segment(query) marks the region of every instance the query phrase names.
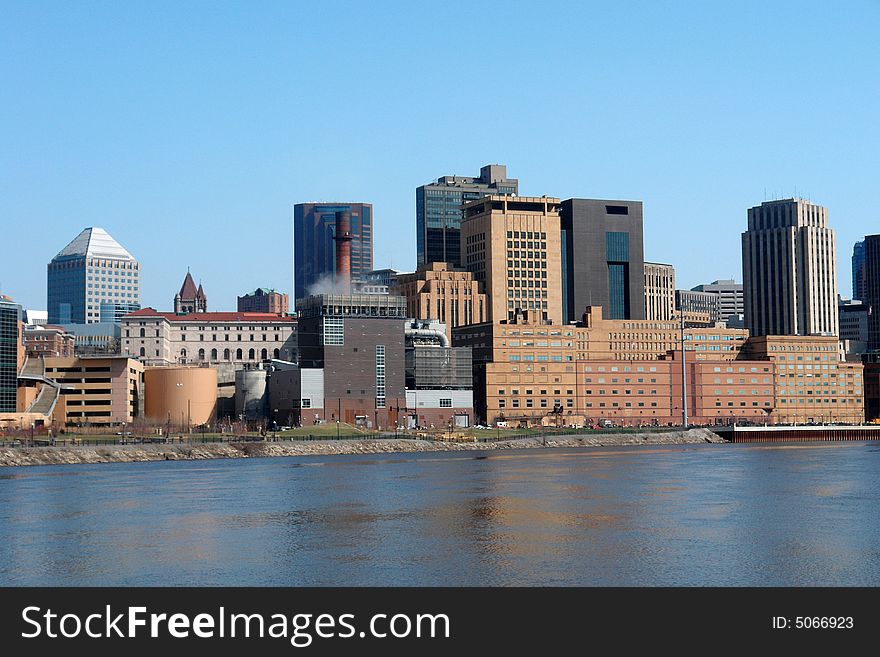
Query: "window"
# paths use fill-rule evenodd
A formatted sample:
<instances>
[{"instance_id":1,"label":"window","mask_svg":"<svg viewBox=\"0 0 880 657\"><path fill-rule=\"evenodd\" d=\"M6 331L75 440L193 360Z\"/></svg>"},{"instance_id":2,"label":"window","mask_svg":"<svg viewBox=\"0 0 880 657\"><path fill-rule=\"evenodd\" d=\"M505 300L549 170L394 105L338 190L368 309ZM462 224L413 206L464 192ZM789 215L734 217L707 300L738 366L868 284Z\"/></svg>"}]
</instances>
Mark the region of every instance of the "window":
<instances>
[{"instance_id":1,"label":"window","mask_svg":"<svg viewBox=\"0 0 880 657\"><path fill-rule=\"evenodd\" d=\"M386 402L385 347L384 345L376 345L376 408L385 408ZM451 399L450 404L451 407Z\"/></svg>"},{"instance_id":2,"label":"window","mask_svg":"<svg viewBox=\"0 0 880 657\"><path fill-rule=\"evenodd\" d=\"M302 398L300 403L300 407L303 408L311 408L311 399L309 398Z\"/></svg>"},{"instance_id":3,"label":"window","mask_svg":"<svg viewBox=\"0 0 880 657\"><path fill-rule=\"evenodd\" d=\"M216 361L218 357L218 351L216 348L211 350L211 359L212 361Z\"/></svg>"},{"instance_id":4,"label":"window","mask_svg":"<svg viewBox=\"0 0 880 657\"><path fill-rule=\"evenodd\" d=\"M440 398L439 403L441 408L451 408L452 406L452 399L450 398Z\"/></svg>"},{"instance_id":5,"label":"window","mask_svg":"<svg viewBox=\"0 0 880 657\"><path fill-rule=\"evenodd\" d=\"M248 352L248 356L249 360L254 360L255 358L255 351L252 347Z\"/></svg>"}]
</instances>

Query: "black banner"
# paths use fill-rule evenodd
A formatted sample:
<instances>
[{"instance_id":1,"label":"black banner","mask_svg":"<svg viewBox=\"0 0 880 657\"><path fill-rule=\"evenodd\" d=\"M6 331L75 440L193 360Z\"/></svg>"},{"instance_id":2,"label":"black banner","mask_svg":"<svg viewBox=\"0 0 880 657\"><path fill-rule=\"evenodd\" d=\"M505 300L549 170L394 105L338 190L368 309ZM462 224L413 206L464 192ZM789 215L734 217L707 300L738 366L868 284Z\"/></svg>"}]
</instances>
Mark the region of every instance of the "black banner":
<instances>
[{"instance_id":1,"label":"black banner","mask_svg":"<svg viewBox=\"0 0 880 657\"><path fill-rule=\"evenodd\" d=\"M118 655L129 646L159 648L165 656L230 647L263 655L296 653L335 654L366 650L394 654L438 654L454 649L486 649L516 652L566 646L589 650L608 640L618 650L652 646L697 649L825 647L836 649L854 648L880 636L871 603L876 589L767 589L515 588L511 589L423 588L5 588L0 605L0 644L9 655L82 648L92 655Z\"/></svg>"}]
</instances>

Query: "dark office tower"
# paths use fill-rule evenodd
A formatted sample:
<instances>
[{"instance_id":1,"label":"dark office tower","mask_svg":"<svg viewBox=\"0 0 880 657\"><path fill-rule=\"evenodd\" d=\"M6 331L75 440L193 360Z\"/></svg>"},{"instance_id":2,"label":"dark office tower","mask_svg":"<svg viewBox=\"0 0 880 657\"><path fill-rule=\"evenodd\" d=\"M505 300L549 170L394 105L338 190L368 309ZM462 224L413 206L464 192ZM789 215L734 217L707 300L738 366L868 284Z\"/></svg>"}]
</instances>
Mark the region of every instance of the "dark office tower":
<instances>
[{"instance_id":1,"label":"dark office tower","mask_svg":"<svg viewBox=\"0 0 880 657\"><path fill-rule=\"evenodd\" d=\"M21 335L21 321L22 311L20 305L16 304L8 297L0 294L0 413L14 413L17 409L17 379L19 370L22 366L24 352L23 351Z\"/></svg>"},{"instance_id":2,"label":"dark office tower","mask_svg":"<svg viewBox=\"0 0 880 657\"><path fill-rule=\"evenodd\" d=\"M865 300L866 291L865 286L865 240L855 242L853 249L852 262L852 298L858 300Z\"/></svg>"},{"instance_id":3,"label":"dark office tower","mask_svg":"<svg viewBox=\"0 0 880 657\"><path fill-rule=\"evenodd\" d=\"M828 225L828 209L801 199L785 199L765 202L748 210L748 230L742 234L744 306L745 324L752 336L777 335L838 335L838 318L835 233Z\"/></svg>"},{"instance_id":4,"label":"dark office tower","mask_svg":"<svg viewBox=\"0 0 880 657\"><path fill-rule=\"evenodd\" d=\"M864 238L864 279L865 297L863 301L868 305L868 350L873 351L880 350L880 235L869 235Z\"/></svg>"},{"instance_id":5,"label":"dark office tower","mask_svg":"<svg viewBox=\"0 0 880 657\"><path fill-rule=\"evenodd\" d=\"M313 203L296 204L294 208L294 258L295 298L299 300L313 294L334 292L336 265L336 216L338 212L348 212L350 217L350 275L352 280L358 280L373 269L373 209L370 203Z\"/></svg>"},{"instance_id":6,"label":"dark office tower","mask_svg":"<svg viewBox=\"0 0 880 657\"><path fill-rule=\"evenodd\" d=\"M119 323L123 315L140 309L140 268L135 258L103 229L98 227L91 227L85 229L51 260L47 267L48 281L47 289L48 321L53 324Z\"/></svg>"},{"instance_id":7,"label":"dark office tower","mask_svg":"<svg viewBox=\"0 0 880 657\"><path fill-rule=\"evenodd\" d=\"M587 306L602 306L604 316L610 319L646 319L643 243L643 207L640 201L569 199L561 203L563 304L564 322L579 321Z\"/></svg>"},{"instance_id":8,"label":"dark office tower","mask_svg":"<svg viewBox=\"0 0 880 657\"><path fill-rule=\"evenodd\" d=\"M456 176L443 176L435 182L416 188L417 252L417 265L435 262L446 262L455 267L461 266L460 249L460 226L462 218L462 204L490 195L518 195L518 179L507 179L506 166L494 164L481 167L479 178Z\"/></svg>"}]
</instances>

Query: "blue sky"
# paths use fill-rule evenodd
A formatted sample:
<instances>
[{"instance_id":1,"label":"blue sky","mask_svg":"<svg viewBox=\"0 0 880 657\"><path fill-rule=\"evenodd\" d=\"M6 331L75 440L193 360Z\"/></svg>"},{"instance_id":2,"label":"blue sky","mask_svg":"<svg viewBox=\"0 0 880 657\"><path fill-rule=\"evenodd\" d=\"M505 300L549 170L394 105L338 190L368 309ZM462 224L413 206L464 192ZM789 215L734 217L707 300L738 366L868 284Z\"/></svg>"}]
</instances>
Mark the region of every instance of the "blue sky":
<instances>
[{"instance_id":1,"label":"blue sky","mask_svg":"<svg viewBox=\"0 0 880 657\"><path fill-rule=\"evenodd\" d=\"M0 220L3 234L0 288L28 308L45 308L46 263L85 226L103 226L143 263L142 303L167 310L188 266L205 285L211 310L234 309L236 295L263 286L292 290L291 204L311 200L367 201L375 204L375 266L410 270L415 264L414 189L444 174L476 175L484 163L506 163L522 194L644 200L646 259L675 264L680 288L741 274L739 236L746 224L746 208L774 197L804 196L827 207L837 235L840 291L849 296L851 243L865 234L880 232L876 195L880 157L880 2L794 2L411 3L407 2L179 2L103 3L3 2L0 24Z\"/></svg>"}]
</instances>

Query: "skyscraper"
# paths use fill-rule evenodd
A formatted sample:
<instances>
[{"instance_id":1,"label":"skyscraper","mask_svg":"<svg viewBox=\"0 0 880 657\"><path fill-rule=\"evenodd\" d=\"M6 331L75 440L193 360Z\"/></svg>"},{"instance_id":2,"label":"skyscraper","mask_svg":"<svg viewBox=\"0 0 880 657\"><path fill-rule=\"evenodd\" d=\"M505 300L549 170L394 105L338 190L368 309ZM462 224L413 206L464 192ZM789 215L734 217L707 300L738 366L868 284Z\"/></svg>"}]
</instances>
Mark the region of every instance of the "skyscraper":
<instances>
[{"instance_id":1,"label":"skyscraper","mask_svg":"<svg viewBox=\"0 0 880 657\"><path fill-rule=\"evenodd\" d=\"M602 306L607 319L646 319L644 258L643 251L643 210L641 201L569 199L561 203L561 210L563 289L565 322L578 321L587 306Z\"/></svg>"},{"instance_id":2,"label":"skyscraper","mask_svg":"<svg viewBox=\"0 0 880 657\"><path fill-rule=\"evenodd\" d=\"M140 307L140 271L139 264L132 255L117 242L102 228L92 227L85 229L48 263L48 280L47 293L49 324L86 324L104 322L118 323L122 316Z\"/></svg>"},{"instance_id":3,"label":"skyscraper","mask_svg":"<svg viewBox=\"0 0 880 657\"><path fill-rule=\"evenodd\" d=\"M490 194L497 195L518 195L518 179L507 179L506 165L494 165L482 166L479 178L456 176L443 176L435 182L416 188L417 265L435 262L447 262L455 267L460 266L460 229L463 204Z\"/></svg>"},{"instance_id":4,"label":"skyscraper","mask_svg":"<svg viewBox=\"0 0 880 657\"><path fill-rule=\"evenodd\" d=\"M529 316L545 322L560 323L562 316L560 250L559 199L547 197L517 197L494 195L470 202L464 206L465 217L461 225L461 259L476 281L482 284L487 300L489 321L512 320L519 310L528 311Z\"/></svg>"},{"instance_id":5,"label":"skyscraper","mask_svg":"<svg viewBox=\"0 0 880 657\"><path fill-rule=\"evenodd\" d=\"M752 336L775 335L838 335L837 283L835 251L836 233L828 226L828 209L801 199L787 199L765 202L748 210L748 230L742 234L745 323Z\"/></svg>"},{"instance_id":6,"label":"skyscraper","mask_svg":"<svg viewBox=\"0 0 880 657\"><path fill-rule=\"evenodd\" d=\"M310 203L295 204L294 211L294 257L295 297L298 301L312 293L332 292L335 268L335 238L336 212L349 212L351 228L350 252L351 256L351 278L357 280L373 269L373 209L370 203Z\"/></svg>"},{"instance_id":7,"label":"skyscraper","mask_svg":"<svg viewBox=\"0 0 880 657\"><path fill-rule=\"evenodd\" d=\"M23 350L21 336L21 306L15 303L8 297L0 295L0 413L8 412L13 414L17 409L17 387L18 373L22 363Z\"/></svg>"},{"instance_id":8,"label":"skyscraper","mask_svg":"<svg viewBox=\"0 0 880 657\"><path fill-rule=\"evenodd\" d=\"M646 319L650 320L667 321L674 318L676 305L675 276L675 271L673 266L669 264L654 263L644 262L645 280Z\"/></svg>"},{"instance_id":9,"label":"skyscraper","mask_svg":"<svg viewBox=\"0 0 880 657\"><path fill-rule=\"evenodd\" d=\"M865 240L855 242L853 249L852 260L852 298L856 300L865 300L866 291L865 284Z\"/></svg>"},{"instance_id":10,"label":"skyscraper","mask_svg":"<svg viewBox=\"0 0 880 657\"><path fill-rule=\"evenodd\" d=\"M873 351L880 350L880 234L866 236L864 240L864 287L865 297L863 301L868 305L868 350Z\"/></svg>"}]
</instances>

